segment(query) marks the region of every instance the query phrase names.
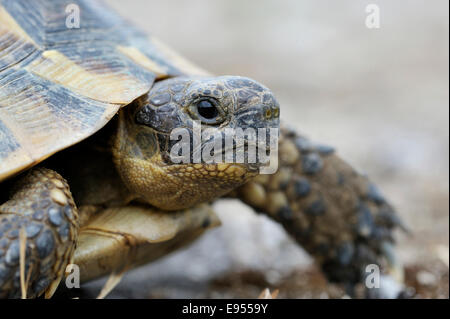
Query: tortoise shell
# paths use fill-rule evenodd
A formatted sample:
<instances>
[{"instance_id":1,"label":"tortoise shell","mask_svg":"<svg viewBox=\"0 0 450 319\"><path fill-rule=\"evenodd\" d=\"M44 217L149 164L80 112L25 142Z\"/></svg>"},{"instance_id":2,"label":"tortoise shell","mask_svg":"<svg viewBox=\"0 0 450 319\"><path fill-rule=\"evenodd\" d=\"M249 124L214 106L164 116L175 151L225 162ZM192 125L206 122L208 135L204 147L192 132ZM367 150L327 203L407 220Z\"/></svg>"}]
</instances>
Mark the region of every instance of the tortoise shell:
<instances>
[{"instance_id":1,"label":"tortoise shell","mask_svg":"<svg viewBox=\"0 0 450 319\"><path fill-rule=\"evenodd\" d=\"M57 152L77 143L98 131L124 106L148 92L155 80L183 75L207 74L172 51L154 37L146 35L103 4L89 0L57 0L53 1L35 0L0 0L0 181L37 164ZM79 14L79 25L70 23L71 13Z\"/></svg>"}]
</instances>

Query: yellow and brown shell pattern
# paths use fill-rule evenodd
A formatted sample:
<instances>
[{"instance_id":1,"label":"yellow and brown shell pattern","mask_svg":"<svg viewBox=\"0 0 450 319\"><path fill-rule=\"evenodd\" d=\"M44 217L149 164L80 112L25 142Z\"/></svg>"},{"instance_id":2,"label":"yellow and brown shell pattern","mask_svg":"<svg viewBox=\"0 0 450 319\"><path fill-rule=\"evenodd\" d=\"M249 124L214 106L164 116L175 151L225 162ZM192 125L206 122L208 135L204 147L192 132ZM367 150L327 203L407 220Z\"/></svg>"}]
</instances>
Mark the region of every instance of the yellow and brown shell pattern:
<instances>
[{"instance_id":1,"label":"yellow and brown shell pattern","mask_svg":"<svg viewBox=\"0 0 450 319\"><path fill-rule=\"evenodd\" d=\"M0 0L0 181L34 165L55 153L80 141L98 131L115 115L119 108L147 93L156 79L185 75L193 75L206 73L183 59L153 37L148 37L101 3L87 0L56 1L26 0ZM71 20L71 14L79 14L79 24Z\"/></svg>"}]
</instances>

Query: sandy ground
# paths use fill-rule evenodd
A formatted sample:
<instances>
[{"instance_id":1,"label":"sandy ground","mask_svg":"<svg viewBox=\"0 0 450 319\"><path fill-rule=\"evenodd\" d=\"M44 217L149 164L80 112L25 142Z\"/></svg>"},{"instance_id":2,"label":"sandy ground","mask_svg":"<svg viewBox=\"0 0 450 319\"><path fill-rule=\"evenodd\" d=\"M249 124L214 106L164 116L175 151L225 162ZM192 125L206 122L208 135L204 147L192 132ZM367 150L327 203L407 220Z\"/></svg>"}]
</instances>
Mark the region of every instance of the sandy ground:
<instances>
[{"instance_id":1,"label":"sandy ground","mask_svg":"<svg viewBox=\"0 0 450 319\"><path fill-rule=\"evenodd\" d=\"M407 284L415 289L416 297L448 297L449 229L449 215L448 0L424 1L312 1L205 1L161 1L157 3L141 0L107 0L110 4L141 27L162 39L189 59L216 74L237 74L255 78L273 90L282 106L282 118L312 138L335 145L343 157L358 168L366 171L388 196L412 231L413 237L398 234L398 251L407 268ZM263 216L257 216L246 207L234 201L223 201L214 205L223 222L223 226L210 232L187 249L173 254L155 263L128 273L120 284L110 296L115 298L180 297L254 297L266 286L280 289L280 297L299 298L341 297L343 293L339 287L327 285L304 251L293 243L278 226ZM370 2L379 4L381 16L381 28L369 30L365 25L365 6ZM94 297L104 281L99 281L86 286L83 293Z\"/></svg>"}]
</instances>

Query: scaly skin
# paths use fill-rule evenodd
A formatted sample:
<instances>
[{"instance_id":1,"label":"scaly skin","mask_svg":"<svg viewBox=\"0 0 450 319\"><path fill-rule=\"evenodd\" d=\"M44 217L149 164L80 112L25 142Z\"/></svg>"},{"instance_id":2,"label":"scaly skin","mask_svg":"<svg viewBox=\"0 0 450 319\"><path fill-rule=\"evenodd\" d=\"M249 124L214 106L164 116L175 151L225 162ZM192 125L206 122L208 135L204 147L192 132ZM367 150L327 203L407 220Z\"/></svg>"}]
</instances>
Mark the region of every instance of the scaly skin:
<instances>
[{"instance_id":1,"label":"scaly skin","mask_svg":"<svg viewBox=\"0 0 450 319\"><path fill-rule=\"evenodd\" d=\"M29 282L25 285L26 297L36 297L47 291L47 295L52 295L64 273L65 267L69 262L74 252L78 229L78 213L67 183L61 176L53 171L43 168L30 170L16 185L16 190L11 199L0 206L0 298L17 298L22 296L20 265L20 248L22 242L26 244L24 282ZM21 235L21 230L25 236Z\"/></svg>"},{"instance_id":2,"label":"scaly skin","mask_svg":"<svg viewBox=\"0 0 450 319\"><path fill-rule=\"evenodd\" d=\"M394 228L402 226L394 210L381 194L373 183L365 176L359 173L337 156L331 147L314 143L290 129L283 128L279 144L279 169L275 175L261 175L238 189L234 194L259 212L264 213L283 225L290 235L315 258L316 262L320 265L330 281L344 283L351 290L354 285L364 280L367 264L378 264L381 268L388 267L387 272L400 272L391 274L401 280L402 274L392 250Z\"/></svg>"}]
</instances>

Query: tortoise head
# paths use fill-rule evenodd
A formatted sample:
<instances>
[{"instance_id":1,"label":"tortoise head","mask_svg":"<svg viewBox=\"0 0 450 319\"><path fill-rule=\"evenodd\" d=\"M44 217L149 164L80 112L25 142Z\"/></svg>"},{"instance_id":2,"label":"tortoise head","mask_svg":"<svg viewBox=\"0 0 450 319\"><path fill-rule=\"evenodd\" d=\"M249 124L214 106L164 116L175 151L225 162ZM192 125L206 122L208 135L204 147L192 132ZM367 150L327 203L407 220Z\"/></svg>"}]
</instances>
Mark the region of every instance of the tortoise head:
<instances>
[{"instance_id":1,"label":"tortoise head","mask_svg":"<svg viewBox=\"0 0 450 319\"><path fill-rule=\"evenodd\" d=\"M120 112L118 129L113 149L116 166L122 179L129 189L143 200L156 207L169 210L185 208L223 195L246 182L276 161L279 123L279 105L270 90L251 79L234 76L223 76L219 77L197 77L175 78L157 82L147 96L138 100L130 107L125 108Z\"/></svg>"}]
</instances>

